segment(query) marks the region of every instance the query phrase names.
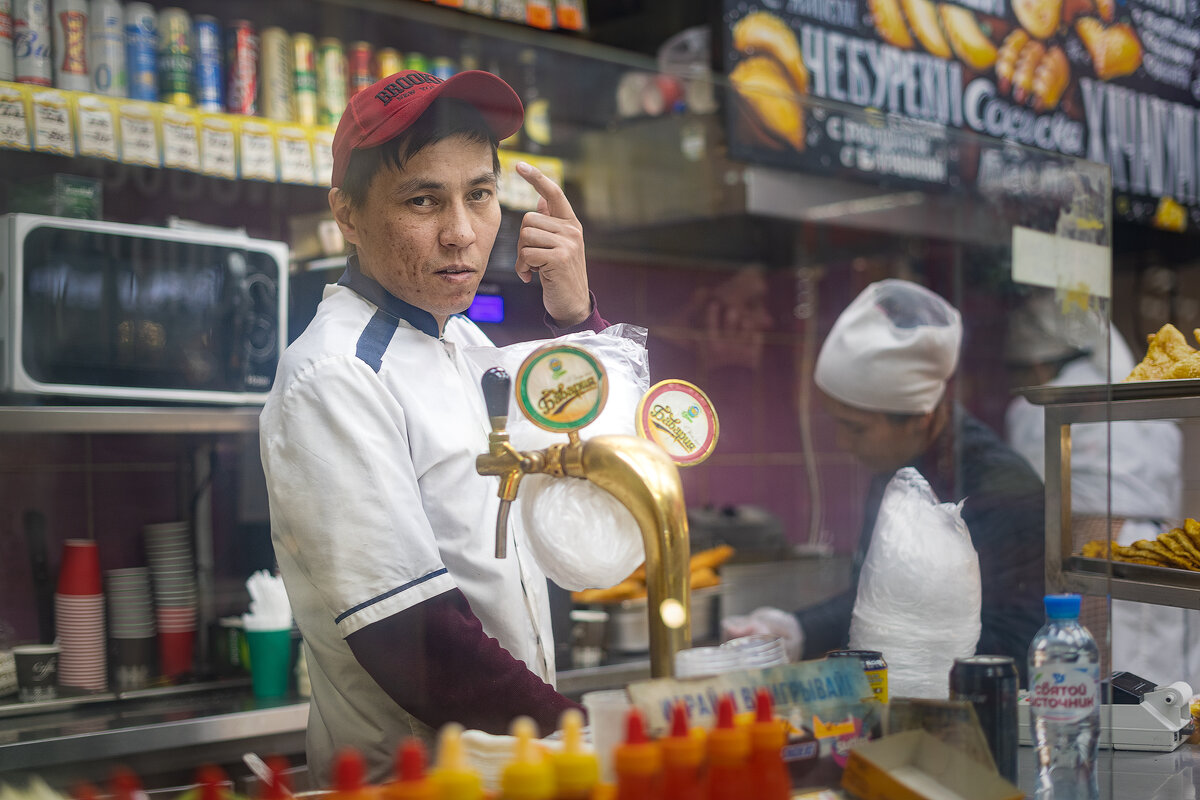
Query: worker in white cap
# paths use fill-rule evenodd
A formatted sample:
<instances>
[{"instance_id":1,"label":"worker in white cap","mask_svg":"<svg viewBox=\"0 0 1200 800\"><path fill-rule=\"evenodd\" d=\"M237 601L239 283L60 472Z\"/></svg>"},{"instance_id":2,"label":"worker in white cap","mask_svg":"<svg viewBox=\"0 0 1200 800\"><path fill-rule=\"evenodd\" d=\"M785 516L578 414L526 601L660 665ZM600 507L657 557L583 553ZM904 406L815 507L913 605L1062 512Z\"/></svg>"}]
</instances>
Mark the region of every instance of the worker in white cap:
<instances>
[{"instance_id":1,"label":"worker in white cap","mask_svg":"<svg viewBox=\"0 0 1200 800\"><path fill-rule=\"evenodd\" d=\"M1071 505L1074 527L1085 527L1089 518L1101 527L1083 538L1103 538L1111 508L1113 539L1127 546L1140 539L1152 540L1182 521L1183 459L1182 431L1171 419L1072 425L1071 470ZM1123 379L1134 367L1135 359L1120 334L1099 311L1068 307L1057 301L1052 290L1031 295L1010 317L1004 350L1013 386L1065 386L1105 384ZM1129 672L1160 685L1183 679L1200 687L1200 611L1117 600L1112 601L1112 670ZM1006 413L1006 432L1009 443L1044 476L1044 409L1019 396L1011 401Z\"/></svg>"},{"instance_id":2,"label":"worker in white cap","mask_svg":"<svg viewBox=\"0 0 1200 800\"><path fill-rule=\"evenodd\" d=\"M963 502L962 515L979 558L982 585L981 630L977 653L1012 656L1024 680L1029 643L1043 622L1044 566L1044 487L1034 470L994 433L952 401L946 388L957 368L963 328L959 312L936 293L909 281L890 279L870 284L838 317L818 356L814 380L835 423L837 444L873 473L867 497L862 530L856 548L850 588L833 598L784 618L776 611L761 609L724 627L726 636L761 630L783 634L803 658L813 658L846 646L861 567L869 546L884 489L895 471L908 465L919 469L942 502Z\"/></svg>"}]
</instances>

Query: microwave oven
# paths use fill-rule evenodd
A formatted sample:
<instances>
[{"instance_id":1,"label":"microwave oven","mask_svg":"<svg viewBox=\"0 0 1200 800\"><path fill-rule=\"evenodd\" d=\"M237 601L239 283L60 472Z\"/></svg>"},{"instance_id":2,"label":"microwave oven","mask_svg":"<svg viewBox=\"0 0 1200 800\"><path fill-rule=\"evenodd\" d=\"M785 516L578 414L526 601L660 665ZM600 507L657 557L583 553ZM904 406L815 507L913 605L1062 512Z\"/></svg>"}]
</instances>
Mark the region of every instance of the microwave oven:
<instances>
[{"instance_id":1,"label":"microwave oven","mask_svg":"<svg viewBox=\"0 0 1200 800\"><path fill-rule=\"evenodd\" d=\"M227 232L177 230L157 227L16 213L0 216L0 256L5 262L0 273L0 369L5 395L29 395L80 400L236 404L262 404L270 389L286 338L288 248L285 243L253 239Z\"/></svg>"}]
</instances>

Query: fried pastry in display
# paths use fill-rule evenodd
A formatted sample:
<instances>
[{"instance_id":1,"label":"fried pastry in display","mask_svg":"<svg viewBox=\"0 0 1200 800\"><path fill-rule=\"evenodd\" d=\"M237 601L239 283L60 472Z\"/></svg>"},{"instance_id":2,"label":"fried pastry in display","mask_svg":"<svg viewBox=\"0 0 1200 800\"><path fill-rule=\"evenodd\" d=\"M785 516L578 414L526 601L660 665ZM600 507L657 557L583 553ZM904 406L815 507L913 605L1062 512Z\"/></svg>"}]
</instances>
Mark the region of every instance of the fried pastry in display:
<instances>
[{"instance_id":1,"label":"fried pastry in display","mask_svg":"<svg viewBox=\"0 0 1200 800\"><path fill-rule=\"evenodd\" d=\"M735 24L732 32L734 49L749 55L765 55L775 58L786 70L798 94L807 94L809 86L809 74L803 62L800 46L795 34L781 18L764 11L755 11L748 14Z\"/></svg>"},{"instance_id":2,"label":"fried pastry in display","mask_svg":"<svg viewBox=\"0 0 1200 800\"><path fill-rule=\"evenodd\" d=\"M1106 81L1116 77L1130 75L1142 64L1142 48L1136 34L1128 24L1118 23L1106 28L1098 19L1086 17L1076 22L1076 31L1091 56L1094 70L1098 79Z\"/></svg>"},{"instance_id":3,"label":"fried pastry in display","mask_svg":"<svg viewBox=\"0 0 1200 800\"><path fill-rule=\"evenodd\" d=\"M804 116L791 83L782 66L775 59L764 56L753 56L739 62L730 75L730 81L736 91L758 123L769 132L796 150L804 150Z\"/></svg>"},{"instance_id":4,"label":"fried pastry in display","mask_svg":"<svg viewBox=\"0 0 1200 800\"><path fill-rule=\"evenodd\" d=\"M1007 94L1011 86L1017 62L1023 49L1031 41L1029 36L1021 27L1012 31L1004 40L999 51L995 68L999 91Z\"/></svg>"},{"instance_id":5,"label":"fried pastry in display","mask_svg":"<svg viewBox=\"0 0 1200 800\"><path fill-rule=\"evenodd\" d=\"M913 33L927 51L931 54L944 59L948 59L952 56L951 49L942 32L936 8L931 0L901 0L901 5Z\"/></svg>"},{"instance_id":6,"label":"fried pastry in display","mask_svg":"<svg viewBox=\"0 0 1200 800\"><path fill-rule=\"evenodd\" d=\"M1177 361L1173 366L1168 374L1169 379L1191 379L1200 378L1200 351Z\"/></svg>"},{"instance_id":7,"label":"fried pastry in display","mask_svg":"<svg viewBox=\"0 0 1200 800\"><path fill-rule=\"evenodd\" d=\"M1022 27L1032 36L1039 39L1045 39L1054 34L1060 23L1062 12L1063 0L1013 0L1011 7Z\"/></svg>"},{"instance_id":8,"label":"fried pastry in display","mask_svg":"<svg viewBox=\"0 0 1200 800\"><path fill-rule=\"evenodd\" d=\"M623 581L610 588L600 589L589 589L572 592L572 601L582 604L611 604L647 597L646 576L646 566L644 562ZM720 585L721 579L716 570L736 554L734 547L721 545L716 547L700 551L692 555L689 560L689 587L694 590L707 588Z\"/></svg>"},{"instance_id":9,"label":"fried pastry in display","mask_svg":"<svg viewBox=\"0 0 1200 800\"><path fill-rule=\"evenodd\" d=\"M1170 379L1172 371L1177 363L1191 358L1197 351L1188 344L1183 334L1172 324L1168 323L1160 328L1158 332L1148 336L1148 347L1145 357L1123 381L1127 382Z\"/></svg>"},{"instance_id":10,"label":"fried pastry in display","mask_svg":"<svg viewBox=\"0 0 1200 800\"><path fill-rule=\"evenodd\" d=\"M1174 568L1200 572L1200 522L1189 518L1182 528L1175 528L1161 534L1154 540L1139 540L1128 546L1123 546L1114 541L1110 543L1103 540L1093 540L1083 545L1080 552L1083 557L1105 559L1111 551L1113 561Z\"/></svg>"},{"instance_id":11,"label":"fried pastry in display","mask_svg":"<svg viewBox=\"0 0 1200 800\"><path fill-rule=\"evenodd\" d=\"M1070 71L1066 55L1062 48L1055 46L1045 53L1035 71L1032 86L1035 110L1040 111L1051 110L1057 106L1069 83Z\"/></svg>"},{"instance_id":12,"label":"fried pastry in display","mask_svg":"<svg viewBox=\"0 0 1200 800\"><path fill-rule=\"evenodd\" d=\"M898 0L868 0L868 4L874 23L876 31L883 40L901 49L913 49L914 42L906 23Z\"/></svg>"},{"instance_id":13,"label":"fried pastry in display","mask_svg":"<svg viewBox=\"0 0 1200 800\"><path fill-rule=\"evenodd\" d=\"M1040 41L1031 40L1022 49L1019 55L1012 79L1012 95L1014 100L1019 103L1024 103L1032 93L1034 78L1038 66L1046 52L1045 47Z\"/></svg>"},{"instance_id":14,"label":"fried pastry in display","mask_svg":"<svg viewBox=\"0 0 1200 800\"><path fill-rule=\"evenodd\" d=\"M951 47L960 60L974 69L981 71L993 65L997 61L998 50L980 27L973 13L962 7L943 3L938 6L944 28Z\"/></svg>"}]
</instances>

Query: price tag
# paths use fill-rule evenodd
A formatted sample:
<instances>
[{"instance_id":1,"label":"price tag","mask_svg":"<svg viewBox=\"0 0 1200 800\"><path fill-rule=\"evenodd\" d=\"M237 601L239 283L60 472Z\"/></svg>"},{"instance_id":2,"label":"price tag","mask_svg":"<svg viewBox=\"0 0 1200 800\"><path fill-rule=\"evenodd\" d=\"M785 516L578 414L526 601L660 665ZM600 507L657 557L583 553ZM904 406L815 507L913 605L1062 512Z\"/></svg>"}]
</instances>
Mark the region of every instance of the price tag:
<instances>
[{"instance_id":1,"label":"price tag","mask_svg":"<svg viewBox=\"0 0 1200 800\"><path fill-rule=\"evenodd\" d=\"M605 370L602 364L587 351L577 347L549 345L536 350L527 357L518 369L516 380L516 395L519 407L532 423L546 430L560 432L575 431L596 420L607 402L608 387Z\"/></svg>"},{"instance_id":2,"label":"price tag","mask_svg":"<svg viewBox=\"0 0 1200 800\"><path fill-rule=\"evenodd\" d=\"M313 155L315 176L317 185L327 186L331 185L332 169L332 145L334 130L327 128L315 129L313 136Z\"/></svg>"},{"instance_id":3,"label":"price tag","mask_svg":"<svg viewBox=\"0 0 1200 800\"><path fill-rule=\"evenodd\" d=\"M555 21L552 3L547 0L526 0L526 24L532 27L543 29L554 29Z\"/></svg>"},{"instance_id":4,"label":"price tag","mask_svg":"<svg viewBox=\"0 0 1200 800\"><path fill-rule=\"evenodd\" d=\"M558 26L564 30L582 31L587 27L584 17L583 0L555 0L555 5Z\"/></svg>"},{"instance_id":5,"label":"price tag","mask_svg":"<svg viewBox=\"0 0 1200 800\"><path fill-rule=\"evenodd\" d=\"M117 160L119 156L114 111L109 103L98 97L85 94L78 94L75 109L77 122L76 139L76 147L79 155Z\"/></svg>"},{"instance_id":6,"label":"price tag","mask_svg":"<svg viewBox=\"0 0 1200 800\"><path fill-rule=\"evenodd\" d=\"M274 138L272 134L272 127L268 124L243 120L239 136L240 150L240 178L273 181L277 179Z\"/></svg>"},{"instance_id":7,"label":"price tag","mask_svg":"<svg viewBox=\"0 0 1200 800\"><path fill-rule=\"evenodd\" d=\"M660 445L678 466L689 466L701 463L709 457L715 447L719 433L719 424L714 407L705 393L691 383L680 380L665 380L651 387L639 404L635 425L641 436Z\"/></svg>"},{"instance_id":8,"label":"price tag","mask_svg":"<svg viewBox=\"0 0 1200 800\"><path fill-rule=\"evenodd\" d=\"M223 116L205 115L200 118L200 170L203 174L232 180L237 178L237 168L234 126L231 120Z\"/></svg>"},{"instance_id":9,"label":"price tag","mask_svg":"<svg viewBox=\"0 0 1200 800\"><path fill-rule=\"evenodd\" d=\"M11 149L30 150L30 140L26 100L26 95L17 88L0 88L0 147Z\"/></svg>"},{"instance_id":10,"label":"price tag","mask_svg":"<svg viewBox=\"0 0 1200 800\"><path fill-rule=\"evenodd\" d=\"M55 91L36 91L31 96L31 101L33 124L33 150L74 157L75 153L68 99L64 93Z\"/></svg>"},{"instance_id":11,"label":"price tag","mask_svg":"<svg viewBox=\"0 0 1200 800\"><path fill-rule=\"evenodd\" d=\"M194 113L173 109L163 110L161 119L163 136L163 163L165 167L183 169L195 172L200 172L200 151L197 118Z\"/></svg>"},{"instance_id":12,"label":"price tag","mask_svg":"<svg viewBox=\"0 0 1200 800\"><path fill-rule=\"evenodd\" d=\"M314 168L312 143L308 129L295 127L278 127L276 133L280 181L310 185L314 183Z\"/></svg>"},{"instance_id":13,"label":"price tag","mask_svg":"<svg viewBox=\"0 0 1200 800\"><path fill-rule=\"evenodd\" d=\"M159 138L151 105L144 103L124 103L118 109L118 124L121 146L121 159L123 163L157 167L161 167L161 155Z\"/></svg>"}]
</instances>

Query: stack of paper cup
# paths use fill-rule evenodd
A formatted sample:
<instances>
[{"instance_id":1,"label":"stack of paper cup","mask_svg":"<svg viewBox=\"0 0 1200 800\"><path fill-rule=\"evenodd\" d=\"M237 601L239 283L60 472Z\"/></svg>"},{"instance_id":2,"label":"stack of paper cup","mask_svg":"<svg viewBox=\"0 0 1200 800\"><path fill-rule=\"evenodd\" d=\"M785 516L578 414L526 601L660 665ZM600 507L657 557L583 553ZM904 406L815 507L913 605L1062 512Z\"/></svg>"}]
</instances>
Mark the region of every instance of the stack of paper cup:
<instances>
[{"instance_id":1,"label":"stack of paper cup","mask_svg":"<svg viewBox=\"0 0 1200 800\"><path fill-rule=\"evenodd\" d=\"M112 674L117 690L143 689L154 675L155 636L156 630L154 605L151 593L149 568L143 567L128 568L105 571L106 591L110 636L112 640Z\"/></svg>"},{"instance_id":2,"label":"stack of paper cup","mask_svg":"<svg viewBox=\"0 0 1200 800\"><path fill-rule=\"evenodd\" d=\"M158 632L160 667L162 674L172 678L191 672L196 626L197 595L195 569L190 532L187 522L150 524L144 527L145 546L153 584Z\"/></svg>"},{"instance_id":3,"label":"stack of paper cup","mask_svg":"<svg viewBox=\"0 0 1200 800\"><path fill-rule=\"evenodd\" d=\"M102 691L107 687L107 666L105 640L105 607L98 553L96 541L87 539L69 539L64 542L63 553L55 598L56 631L60 647L57 670L59 686Z\"/></svg>"}]
</instances>

